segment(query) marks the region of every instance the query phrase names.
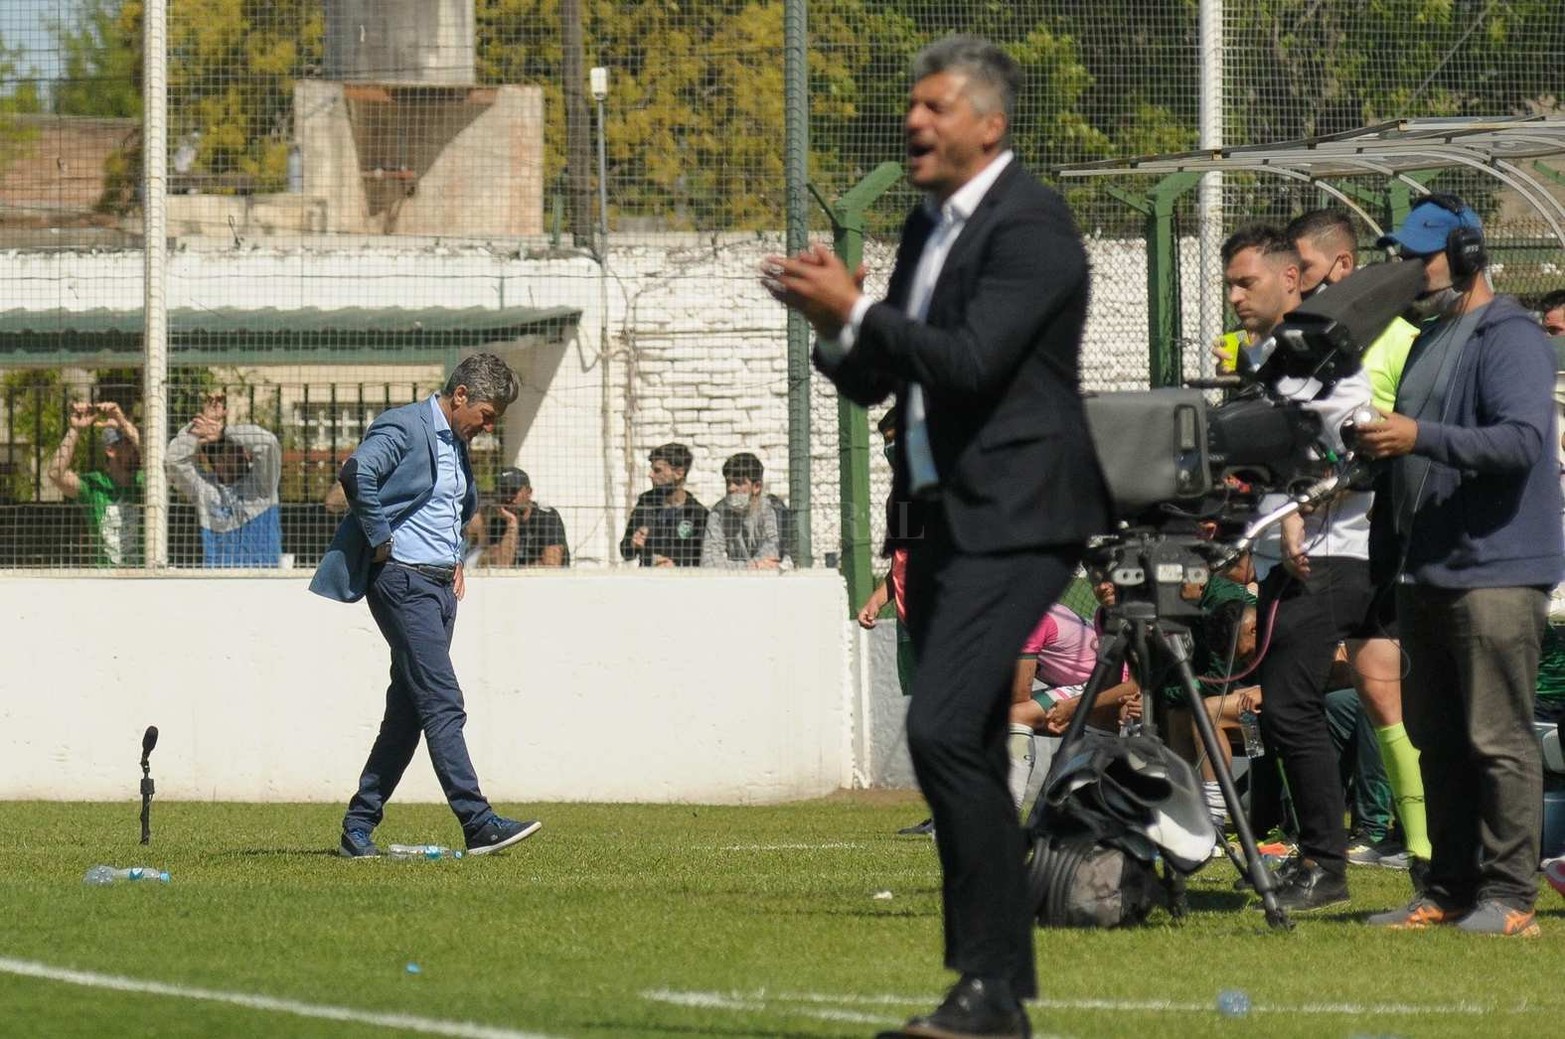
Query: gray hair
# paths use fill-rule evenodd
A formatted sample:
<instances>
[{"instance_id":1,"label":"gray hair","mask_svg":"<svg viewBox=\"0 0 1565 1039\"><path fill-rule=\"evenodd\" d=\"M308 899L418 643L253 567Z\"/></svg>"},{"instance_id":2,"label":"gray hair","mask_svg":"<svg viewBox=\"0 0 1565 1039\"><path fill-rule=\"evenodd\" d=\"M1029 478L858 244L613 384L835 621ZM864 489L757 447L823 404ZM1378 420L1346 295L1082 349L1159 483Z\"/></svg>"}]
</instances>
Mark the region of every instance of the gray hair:
<instances>
[{"instance_id":1,"label":"gray hair","mask_svg":"<svg viewBox=\"0 0 1565 1039\"><path fill-rule=\"evenodd\" d=\"M459 385L466 386L470 403L490 402L503 408L514 402L519 394L519 382L513 370L498 356L488 353L478 353L465 358L450 375L442 393L449 397Z\"/></svg>"},{"instance_id":2,"label":"gray hair","mask_svg":"<svg viewBox=\"0 0 1565 1039\"><path fill-rule=\"evenodd\" d=\"M1015 61L999 46L984 38L967 34L953 34L929 44L914 57L911 68L912 82L917 82L929 76L943 72L961 73L968 78L968 97L979 114L987 114L999 107L1006 119L1007 138L1013 125L1016 99L1022 84L1021 72Z\"/></svg>"}]
</instances>

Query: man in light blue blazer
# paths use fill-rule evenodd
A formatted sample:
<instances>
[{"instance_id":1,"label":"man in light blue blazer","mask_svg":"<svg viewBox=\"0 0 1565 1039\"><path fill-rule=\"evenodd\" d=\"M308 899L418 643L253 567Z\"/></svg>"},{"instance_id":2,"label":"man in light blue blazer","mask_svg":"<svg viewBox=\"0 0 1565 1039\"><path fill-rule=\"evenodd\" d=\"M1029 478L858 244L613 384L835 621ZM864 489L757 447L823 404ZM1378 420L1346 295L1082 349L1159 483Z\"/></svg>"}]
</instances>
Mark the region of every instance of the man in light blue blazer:
<instances>
[{"instance_id":1,"label":"man in light blue blazer","mask_svg":"<svg viewBox=\"0 0 1565 1039\"><path fill-rule=\"evenodd\" d=\"M492 353L467 357L450 376L442 393L386 412L373 423L339 475L350 507L311 581L311 592L345 603L364 598L392 653L391 679L381 726L344 819L340 853L353 859L380 855L371 837L423 733L433 768L462 827L469 854L484 854L512 845L540 829L540 822L507 819L496 814L480 790L463 734L466 717L463 697L449 656L457 606L466 591L462 567L463 531L479 502L466 446L478 432L490 432L520 389L514 372Z\"/></svg>"}]
</instances>

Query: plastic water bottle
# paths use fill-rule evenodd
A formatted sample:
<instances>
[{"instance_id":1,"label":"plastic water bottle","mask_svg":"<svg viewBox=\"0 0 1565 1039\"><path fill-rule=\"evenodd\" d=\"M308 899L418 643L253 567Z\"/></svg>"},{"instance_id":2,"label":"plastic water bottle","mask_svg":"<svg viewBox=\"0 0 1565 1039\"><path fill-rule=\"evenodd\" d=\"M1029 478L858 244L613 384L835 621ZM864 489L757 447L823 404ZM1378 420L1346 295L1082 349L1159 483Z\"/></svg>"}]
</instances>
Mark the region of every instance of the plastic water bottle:
<instances>
[{"instance_id":1,"label":"plastic water bottle","mask_svg":"<svg viewBox=\"0 0 1565 1039\"><path fill-rule=\"evenodd\" d=\"M1257 758L1265 755L1265 746L1261 736L1258 715L1254 711L1246 710L1239 713L1239 722L1243 735L1245 754L1248 758Z\"/></svg>"},{"instance_id":2,"label":"plastic water bottle","mask_svg":"<svg viewBox=\"0 0 1565 1039\"><path fill-rule=\"evenodd\" d=\"M1241 990L1223 990L1217 996L1217 1009L1222 1016L1229 1017L1239 1017L1247 1015L1251 1009L1251 1002L1247 993Z\"/></svg>"},{"instance_id":3,"label":"plastic water bottle","mask_svg":"<svg viewBox=\"0 0 1565 1039\"><path fill-rule=\"evenodd\" d=\"M405 861L459 859L465 855L462 851L435 844L391 844L386 847L386 856L394 860Z\"/></svg>"},{"instance_id":4,"label":"plastic water bottle","mask_svg":"<svg viewBox=\"0 0 1565 1039\"><path fill-rule=\"evenodd\" d=\"M170 882L170 873L151 867L140 866L125 868L116 868L105 865L95 865L87 870L83 880L84 884L91 886L107 886L122 881L156 881L166 884Z\"/></svg>"}]
</instances>

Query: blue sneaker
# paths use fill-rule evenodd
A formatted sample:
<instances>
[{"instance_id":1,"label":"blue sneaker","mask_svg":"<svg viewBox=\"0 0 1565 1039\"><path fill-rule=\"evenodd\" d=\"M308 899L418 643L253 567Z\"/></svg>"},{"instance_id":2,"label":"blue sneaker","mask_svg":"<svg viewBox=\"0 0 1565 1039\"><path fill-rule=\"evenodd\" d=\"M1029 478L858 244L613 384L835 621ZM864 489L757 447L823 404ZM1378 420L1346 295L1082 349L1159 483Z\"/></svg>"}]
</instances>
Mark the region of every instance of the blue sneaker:
<instances>
[{"instance_id":1,"label":"blue sneaker","mask_svg":"<svg viewBox=\"0 0 1565 1039\"><path fill-rule=\"evenodd\" d=\"M344 857L355 859L377 857L381 855L381 851L371 838L371 832L363 829L349 829L342 833L339 849L339 854Z\"/></svg>"},{"instance_id":2,"label":"blue sneaker","mask_svg":"<svg viewBox=\"0 0 1565 1039\"><path fill-rule=\"evenodd\" d=\"M468 854L476 856L498 851L517 843L530 836L541 828L541 822L532 820L519 821L496 816L468 838L466 842Z\"/></svg>"}]
</instances>

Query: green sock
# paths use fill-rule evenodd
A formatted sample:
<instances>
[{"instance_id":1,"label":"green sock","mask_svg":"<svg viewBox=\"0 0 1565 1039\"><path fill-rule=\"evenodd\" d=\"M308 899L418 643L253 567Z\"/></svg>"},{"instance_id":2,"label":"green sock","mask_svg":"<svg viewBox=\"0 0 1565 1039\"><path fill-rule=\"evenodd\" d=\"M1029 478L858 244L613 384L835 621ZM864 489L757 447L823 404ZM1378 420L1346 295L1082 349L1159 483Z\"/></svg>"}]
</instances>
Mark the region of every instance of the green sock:
<instances>
[{"instance_id":1,"label":"green sock","mask_svg":"<svg viewBox=\"0 0 1565 1039\"><path fill-rule=\"evenodd\" d=\"M1409 854L1427 860L1432 856L1426 822L1424 793L1417 748L1411 742L1402 723L1375 730L1385 767L1393 793L1397 814L1402 826Z\"/></svg>"}]
</instances>

